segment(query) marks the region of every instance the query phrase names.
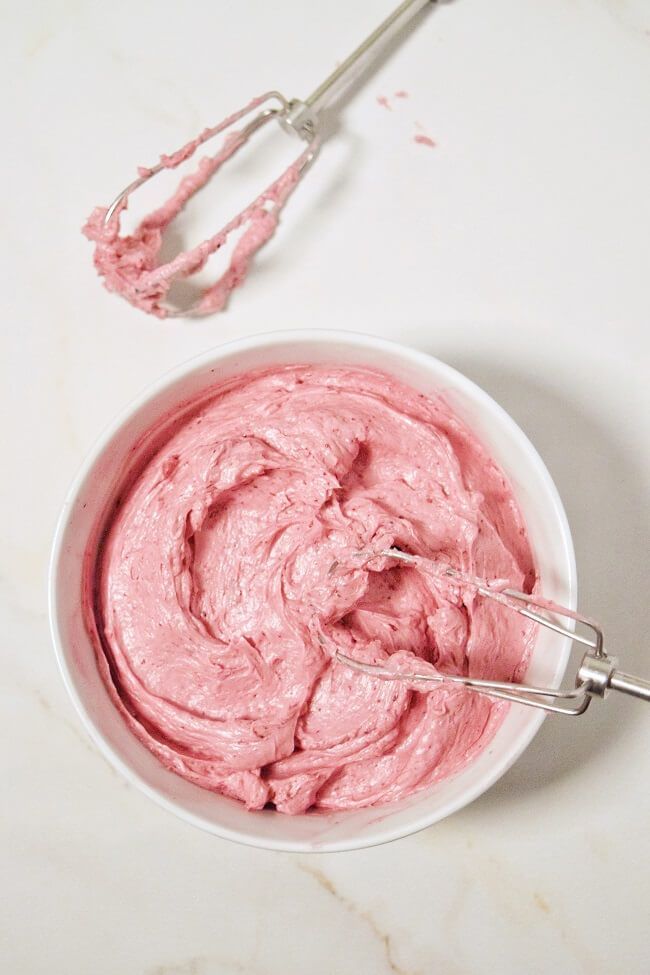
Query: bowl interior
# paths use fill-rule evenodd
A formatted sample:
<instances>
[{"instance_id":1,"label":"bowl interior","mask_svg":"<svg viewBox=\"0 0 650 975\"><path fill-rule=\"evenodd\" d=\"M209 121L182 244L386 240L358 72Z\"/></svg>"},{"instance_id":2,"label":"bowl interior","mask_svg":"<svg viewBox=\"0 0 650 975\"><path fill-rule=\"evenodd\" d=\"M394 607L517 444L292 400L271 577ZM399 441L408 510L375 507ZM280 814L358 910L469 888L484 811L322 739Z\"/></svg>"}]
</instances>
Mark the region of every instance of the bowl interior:
<instances>
[{"instance_id":1,"label":"bowl interior","mask_svg":"<svg viewBox=\"0 0 650 975\"><path fill-rule=\"evenodd\" d=\"M358 811L290 817L269 811L250 813L239 803L201 789L167 771L131 734L110 700L97 668L92 642L86 630L81 595L85 560L91 557L101 524L131 466L153 449L150 431L164 419L232 375L263 366L296 363L359 365L381 369L426 394L442 393L456 413L476 432L510 480L525 519L545 596L571 608L575 605L575 570L571 539L561 503L548 472L525 436L501 408L469 380L434 358L387 341L351 333L281 332L220 346L164 378L134 404L106 432L84 465L65 503L55 541L50 578L51 619L56 649L65 683L90 734L109 761L150 796L184 818L214 833L254 845L287 850L329 850L359 848L394 838L433 823L478 796L508 768L530 741L542 721L542 712L513 705L490 744L475 761L457 775L397 804ZM533 683L558 686L564 672L570 647L568 641L544 629L540 631L527 675Z\"/></svg>"}]
</instances>

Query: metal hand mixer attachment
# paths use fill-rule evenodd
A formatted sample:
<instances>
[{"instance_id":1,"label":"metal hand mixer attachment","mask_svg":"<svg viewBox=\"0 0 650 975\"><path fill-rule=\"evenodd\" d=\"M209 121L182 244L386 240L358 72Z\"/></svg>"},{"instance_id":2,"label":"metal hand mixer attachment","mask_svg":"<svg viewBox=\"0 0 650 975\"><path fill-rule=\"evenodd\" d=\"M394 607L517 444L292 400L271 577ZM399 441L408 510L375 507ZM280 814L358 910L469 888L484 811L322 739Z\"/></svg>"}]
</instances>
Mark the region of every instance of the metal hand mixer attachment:
<instances>
[{"instance_id":1,"label":"metal hand mixer attachment","mask_svg":"<svg viewBox=\"0 0 650 975\"><path fill-rule=\"evenodd\" d=\"M110 290L117 291L134 304L161 317L202 314L221 308L229 292L242 281L252 257L272 234L280 212L304 172L316 156L321 140L321 112L344 85L354 79L364 68L370 54L376 54L382 43L393 37L421 10L436 0L404 0L349 57L338 66L305 101L286 98L277 91L269 92L253 101L215 127L206 129L195 139L176 152L162 157L156 165L140 169L138 177L122 190L104 213L99 227L94 226L92 217L84 231L98 244L94 262ZM258 131L272 120L278 121L286 131L298 136L307 145L291 167L213 237L189 252L161 265L157 263L159 244L149 245L154 231L159 236L192 196ZM244 128L228 136L216 156L201 162L198 172L181 183L176 196L143 222L133 238L117 237L120 214L135 191L163 170L175 168L191 156L197 148L248 115L253 115ZM165 300L173 279L189 276L202 268L210 255L220 249L231 234L254 221L258 221L261 231L255 230L241 248L238 267L231 266L221 279L187 310L182 311L169 305ZM146 253L129 251L135 241L149 248Z\"/></svg>"},{"instance_id":2,"label":"metal hand mixer attachment","mask_svg":"<svg viewBox=\"0 0 650 975\"><path fill-rule=\"evenodd\" d=\"M573 716L583 714L594 697L603 698L613 690L650 702L650 682L619 670L617 658L611 656L605 651L602 629L593 620L543 599L517 590L492 588L483 580L469 578L451 567L405 553L397 549L389 549L374 553L357 553L366 563L378 557L394 559L416 566L425 563L436 568L440 575L471 588L482 597L489 599L587 648L577 672L575 686L567 689L544 688L528 684L487 680L459 675L394 671L380 665L365 663L337 650L337 659L352 669L386 680L405 680L409 682L446 683L458 684L479 693L551 712ZM562 625L555 617L563 617L583 626L591 635L584 635Z\"/></svg>"}]
</instances>

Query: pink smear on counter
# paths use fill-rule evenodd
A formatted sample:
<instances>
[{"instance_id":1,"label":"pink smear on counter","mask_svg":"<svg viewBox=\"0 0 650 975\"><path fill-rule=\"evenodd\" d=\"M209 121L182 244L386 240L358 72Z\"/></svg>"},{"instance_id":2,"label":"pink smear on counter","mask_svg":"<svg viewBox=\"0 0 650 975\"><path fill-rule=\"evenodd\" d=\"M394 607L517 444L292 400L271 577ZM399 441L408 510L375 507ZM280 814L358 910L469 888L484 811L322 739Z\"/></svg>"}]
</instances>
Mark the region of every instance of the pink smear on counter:
<instances>
[{"instance_id":1,"label":"pink smear on counter","mask_svg":"<svg viewBox=\"0 0 650 975\"><path fill-rule=\"evenodd\" d=\"M409 93L404 90L400 90L395 92L395 97L401 99L405 99L409 97Z\"/></svg>"},{"instance_id":2,"label":"pink smear on counter","mask_svg":"<svg viewBox=\"0 0 650 975\"><path fill-rule=\"evenodd\" d=\"M247 373L228 381L156 434L159 445L125 485L115 485L123 499L103 527L101 551L88 552L87 625L96 643L98 664L113 701L136 737L169 769L191 782L259 809L270 803L282 813L358 808L397 801L459 771L488 746L508 707L456 685L441 684L426 692L410 683L393 683L353 671L336 660L336 651L404 673L428 670L503 680L522 678L534 636L533 624L445 577L381 557L359 564L358 552L397 548L451 565L468 576L507 581L515 588L532 591L537 577L525 527L508 481L477 439L440 399L430 399L383 373L359 367L312 367L300 364Z\"/></svg>"},{"instance_id":3,"label":"pink smear on counter","mask_svg":"<svg viewBox=\"0 0 650 975\"><path fill-rule=\"evenodd\" d=\"M242 134L236 131L227 135L220 150L214 155L201 159L195 172L182 179L175 193L160 207L142 220L132 235L120 236L120 218L128 203L128 196L106 222L107 207L99 207L94 210L83 229L84 234L95 243L94 264L107 289L121 295L137 308L161 318L174 313L165 303L171 285L177 279L186 278L203 268L209 257L220 249L235 231L245 228L232 254L228 268L220 278L201 295L196 311L199 315L219 311L224 308L232 291L244 281L254 255L274 235L281 211L298 183L313 151L308 147L281 176L215 235L164 264L158 264L165 231L187 203L246 141ZM237 122L272 96L266 94L255 99L214 127L205 129L200 135L173 153L160 156L160 167L173 169L191 157L201 145ZM144 178L152 174L152 168L140 167L137 173Z\"/></svg>"},{"instance_id":4,"label":"pink smear on counter","mask_svg":"<svg viewBox=\"0 0 650 975\"><path fill-rule=\"evenodd\" d=\"M379 105L387 110L392 111L392 108L390 104L389 99L385 96L378 96L376 100Z\"/></svg>"},{"instance_id":5,"label":"pink smear on counter","mask_svg":"<svg viewBox=\"0 0 650 975\"><path fill-rule=\"evenodd\" d=\"M418 144L426 146L432 148L436 148L436 142L428 136L420 133L418 133L413 136L413 141Z\"/></svg>"}]
</instances>

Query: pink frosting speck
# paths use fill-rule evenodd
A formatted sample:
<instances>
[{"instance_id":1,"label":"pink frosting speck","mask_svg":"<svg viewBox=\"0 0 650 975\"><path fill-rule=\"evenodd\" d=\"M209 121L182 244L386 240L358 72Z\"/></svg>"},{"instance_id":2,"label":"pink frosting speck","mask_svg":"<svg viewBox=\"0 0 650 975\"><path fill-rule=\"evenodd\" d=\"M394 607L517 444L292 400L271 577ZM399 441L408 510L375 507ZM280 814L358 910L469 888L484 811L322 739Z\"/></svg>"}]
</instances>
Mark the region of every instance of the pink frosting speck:
<instances>
[{"instance_id":1,"label":"pink frosting speck","mask_svg":"<svg viewBox=\"0 0 650 975\"><path fill-rule=\"evenodd\" d=\"M415 143L426 146L431 148L435 148L436 144L434 140L428 136L420 133L418 133L413 136Z\"/></svg>"}]
</instances>

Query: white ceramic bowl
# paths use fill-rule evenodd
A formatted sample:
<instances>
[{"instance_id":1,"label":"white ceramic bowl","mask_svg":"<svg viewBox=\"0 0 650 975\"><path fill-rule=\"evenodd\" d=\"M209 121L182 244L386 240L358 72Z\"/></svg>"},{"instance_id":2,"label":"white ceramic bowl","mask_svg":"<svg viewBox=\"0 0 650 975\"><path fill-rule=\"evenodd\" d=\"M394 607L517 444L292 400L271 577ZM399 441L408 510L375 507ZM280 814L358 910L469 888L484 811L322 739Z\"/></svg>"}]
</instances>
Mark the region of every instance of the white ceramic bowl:
<instances>
[{"instance_id":1,"label":"white ceramic bowl","mask_svg":"<svg viewBox=\"0 0 650 975\"><path fill-rule=\"evenodd\" d=\"M508 476L524 516L540 574L542 593L559 603L575 609L575 561L569 528L558 493L539 455L512 419L482 390L458 372L427 354L375 337L346 332L300 330L259 335L222 345L179 367L153 385L117 418L95 445L69 492L58 524L51 561L49 589L52 636L64 682L88 732L109 762L147 795L183 819L217 835L254 846L289 851L334 851L361 848L388 841L424 828L466 805L493 784L522 753L542 723L543 712L513 704L490 745L462 772L417 795L391 805L355 811L290 817L270 811L249 812L240 803L202 790L165 769L131 733L110 700L96 666L94 649L84 624L82 605L82 576L85 559L91 558L100 521L117 491L125 469L146 446L146 434L159 419L229 376L265 365L294 363L362 365L381 369L426 394L443 393L454 410L473 429ZM539 635L527 675L534 684L557 686L562 678L571 648L567 640L543 629Z\"/></svg>"}]
</instances>

